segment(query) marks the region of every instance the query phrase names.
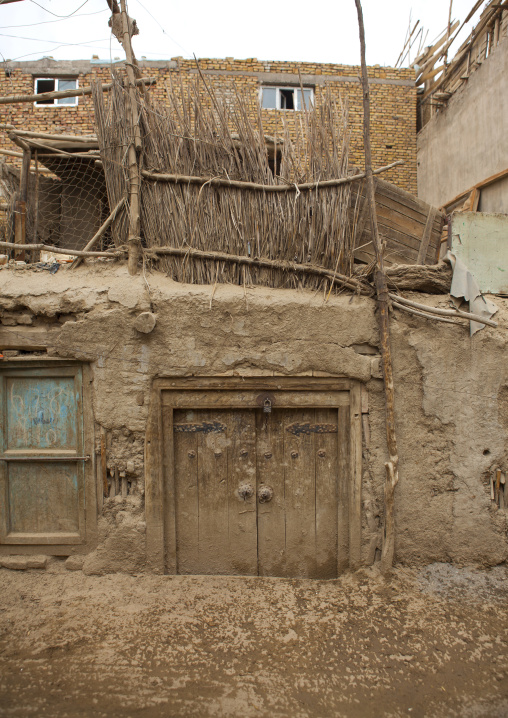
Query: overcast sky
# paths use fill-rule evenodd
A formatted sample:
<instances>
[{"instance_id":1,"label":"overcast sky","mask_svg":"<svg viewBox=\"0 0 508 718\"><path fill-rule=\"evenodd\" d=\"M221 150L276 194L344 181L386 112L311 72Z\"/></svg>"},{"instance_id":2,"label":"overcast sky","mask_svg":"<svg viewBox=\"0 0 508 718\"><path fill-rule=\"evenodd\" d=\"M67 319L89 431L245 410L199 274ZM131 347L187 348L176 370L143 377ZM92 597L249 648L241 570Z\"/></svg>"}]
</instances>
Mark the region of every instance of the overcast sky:
<instances>
[{"instance_id":1,"label":"overcast sky","mask_svg":"<svg viewBox=\"0 0 508 718\"><path fill-rule=\"evenodd\" d=\"M138 58L161 60L178 56L255 58L262 60L293 60L355 64L359 63L359 48L356 13L354 0L259 0L252 2L232 0L129 0L129 12L138 22L141 34L134 38L134 49ZM104 59L123 57L123 53L116 39L111 37L108 25L109 11L105 0L26 0L0 6L0 52L4 59L34 60L46 56L62 59L90 59L94 54ZM448 20L449 0L363 0L367 45L367 60L369 64L394 65L403 46L411 15L413 25L417 19L428 33L426 44L430 44L445 28ZM452 17L463 21L474 4L474 0L453 0ZM478 21L479 10L463 34Z\"/></svg>"}]
</instances>

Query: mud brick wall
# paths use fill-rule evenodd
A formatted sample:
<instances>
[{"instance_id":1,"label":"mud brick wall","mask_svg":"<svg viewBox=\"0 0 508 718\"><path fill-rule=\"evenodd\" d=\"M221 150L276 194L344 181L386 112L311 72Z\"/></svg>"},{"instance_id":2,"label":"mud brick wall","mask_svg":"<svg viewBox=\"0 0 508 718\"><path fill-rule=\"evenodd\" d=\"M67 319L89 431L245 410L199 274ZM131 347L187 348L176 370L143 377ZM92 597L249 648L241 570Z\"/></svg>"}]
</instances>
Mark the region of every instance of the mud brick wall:
<instances>
[{"instance_id":1,"label":"mud brick wall","mask_svg":"<svg viewBox=\"0 0 508 718\"><path fill-rule=\"evenodd\" d=\"M225 92L236 90L251 96L253 115L256 113L260 87L264 84L284 86L298 86L300 72L304 86L314 87L316 104L329 87L337 101L347 102L351 134L350 165L359 167L363 165L363 145L362 126L363 116L359 66L288 62L266 62L255 59L238 60L227 58L199 60L205 79L216 88L221 88ZM416 143L416 93L413 70L374 66L368 69L371 85L371 110L373 157L374 167L380 167L402 158L405 164L385 174L384 178L413 193L417 188ZM78 106L47 106L37 107L30 103L0 106L0 122L9 123L20 129L29 129L35 131L86 134L94 132L93 105L90 97L80 97ZM88 86L93 78L108 83L111 77L111 66L83 61L56 61L46 59L35 62L1 62L0 77L0 91L2 95L31 94L34 90L34 78L40 76L54 77L58 76L77 77L80 87ZM165 62L140 62L144 76L152 76L160 79L152 90L157 99L164 101L171 82L182 82L185 87L198 76L194 60L176 58ZM285 120L290 126L301 119L300 111L262 110L265 134L281 136ZM0 135L0 148L14 149L4 131Z\"/></svg>"}]
</instances>

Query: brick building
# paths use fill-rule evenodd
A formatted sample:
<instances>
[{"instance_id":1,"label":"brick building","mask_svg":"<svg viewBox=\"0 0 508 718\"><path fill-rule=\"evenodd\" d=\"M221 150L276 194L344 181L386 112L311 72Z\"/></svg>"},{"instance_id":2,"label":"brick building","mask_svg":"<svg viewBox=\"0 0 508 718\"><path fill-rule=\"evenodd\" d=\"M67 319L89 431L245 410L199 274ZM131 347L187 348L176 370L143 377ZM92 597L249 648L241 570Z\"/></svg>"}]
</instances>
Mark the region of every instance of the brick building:
<instances>
[{"instance_id":1,"label":"brick building","mask_svg":"<svg viewBox=\"0 0 508 718\"><path fill-rule=\"evenodd\" d=\"M238 60L227 59L204 59L199 61L204 77L216 87L233 87L251 96L253 109L262 102L264 130L267 134L278 135L282 134L282 118L290 125L298 119L302 105L301 83L304 89L304 102L318 104L322 95L329 87L336 100L347 101L351 134L350 163L353 167L363 164L362 103L359 67L331 64L285 62L266 62L255 59ZM368 69L371 85L371 116L374 166L378 167L402 159L405 164L385 174L384 178L411 192L416 194L416 92L413 69L373 66ZM0 74L0 91L2 95L15 95L69 88L75 83L80 87L88 86L93 78L107 83L111 76L112 63L104 61L59 61L46 58L31 62L3 62ZM94 131L93 105L90 96L40 105L27 103L1 106L0 122L14 125L17 129L78 134L88 134ZM198 71L193 60L176 58L164 62L140 61L143 75L158 78L152 92L157 99L163 100L171 81L186 83L196 78ZM0 135L0 148L12 150L12 145L5 132ZM123 67L123 62L113 64L116 69Z\"/></svg>"}]
</instances>

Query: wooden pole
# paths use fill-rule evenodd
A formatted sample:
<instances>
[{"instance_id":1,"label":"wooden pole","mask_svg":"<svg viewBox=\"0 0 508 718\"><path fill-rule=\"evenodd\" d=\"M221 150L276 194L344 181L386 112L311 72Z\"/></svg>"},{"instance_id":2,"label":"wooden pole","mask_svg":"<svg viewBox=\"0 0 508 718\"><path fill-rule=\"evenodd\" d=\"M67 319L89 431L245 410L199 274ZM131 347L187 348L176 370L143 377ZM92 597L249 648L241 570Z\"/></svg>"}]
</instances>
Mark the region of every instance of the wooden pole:
<instances>
[{"instance_id":1,"label":"wooden pole","mask_svg":"<svg viewBox=\"0 0 508 718\"><path fill-rule=\"evenodd\" d=\"M26 205L28 193L28 184L30 171L31 155L31 150L27 144L23 149L23 157L20 176L20 182L19 197L15 204L15 244L20 245L25 245L26 241ZM20 260L25 260L25 252L23 250L14 254L14 258Z\"/></svg>"},{"instance_id":2,"label":"wooden pole","mask_svg":"<svg viewBox=\"0 0 508 718\"><path fill-rule=\"evenodd\" d=\"M115 219L118 213L125 203L125 198L122 198L89 242L88 242L83 251L87 252L91 250L92 248L105 233ZM77 257L72 263L70 268L73 269L80 265L82 261L82 257Z\"/></svg>"},{"instance_id":3,"label":"wooden pole","mask_svg":"<svg viewBox=\"0 0 508 718\"><path fill-rule=\"evenodd\" d=\"M341 178L296 184L270 185L238 180L232 180L215 177L204 177L162 173L145 170L141 170L142 176L149 180L179 184L191 184L230 187L247 190L262 191L268 193L298 192L328 187L334 187L351 183L366 177L364 172ZM374 170L372 174L377 175L404 164L404 160L398 160L388 165Z\"/></svg>"},{"instance_id":4,"label":"wooden pole","mask_svg":"<svg viewBox=\"0 0 508 718\"><path fill-rule=\"evenodd\" d=\"M131 122L131 135L128 149L129 195L130 205L129 209L128 260L128 270L130 275L135 275L138 270L138 262L140 250L140 184L141 180L136 151L141 149L141 142L135 86L135 78L134 65L135 59L132 47L129 26L129 18L127 14L125 0L121 0L121 10L123 29L123 45L127 60L126 68L129 87L129 98Z\"/></svg>"},{"instance_id":5,"label":"wooden pole","mask_svg":"<svg viewBox=\"0 0 508 718\"><path fill-rule=\"evenodd\" d=\"M74 97L86 96L92 94L92 87L86 87L73 90L56 91L27 95L20 95L0 97L0 104L26 103L39 102L46 100ZM149 84L155 84L156 78L141 78L136 81L136 85L143 86ZM102 91L106 91L112 88L114 83L101 84Z\"/></svg>"},{"instance_id":6,"label":"wooden pole","mask_svg":"<svg viewBox=\"0 0 508 718\"><path fill-rule=\"evenodd\" d=\"M39 171L38 152L37 148L34 152L35 162L35 172L34 195L34 218L33 241L35 243L37 243L38 236L39 216ZM39 258L32 255L32 261Z\"/></svg>"},{"instance_id":7,"label":"wooden pole","mask_svg":"<svg viewBox=\"0 0 508 718\"><path fill-rule=\"evenodd\" d=\"M394 498L395 488L398 482L398 466L399 460L397 446L395 426L394 393L393 374L390 341L389 297L383 257L385 248L380 238L377 221L374 179L372 169L372 159L370 137L370 106L369 85L365 54L365 33L361 0L355 0L358 18L361 53L361 78L363 94L365 170L367 190L366 195L371 216L373 245L375 250L377 267L375 277L378 306L378 315L385 396L385 411L386 431L389 459L385 464L386 475L385 486L385 520L381 564L382 571L386 572L392 567L394 556Z\"/></svg>"}]
</instances>

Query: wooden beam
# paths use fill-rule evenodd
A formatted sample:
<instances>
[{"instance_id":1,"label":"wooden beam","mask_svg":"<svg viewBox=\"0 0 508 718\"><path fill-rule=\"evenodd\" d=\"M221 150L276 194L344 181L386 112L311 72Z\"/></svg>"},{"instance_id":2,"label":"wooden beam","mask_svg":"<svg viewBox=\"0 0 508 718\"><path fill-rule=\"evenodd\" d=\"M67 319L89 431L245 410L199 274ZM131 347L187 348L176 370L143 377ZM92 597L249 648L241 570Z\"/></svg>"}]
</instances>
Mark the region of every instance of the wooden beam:
<instances>
[{"instance_id":1,"label":"wooden beam","mask_svg":"<svg viewBox=\"0 0 508 718\"><path fill-rule=\"evenodd\" d=\"M385 248L380 238L377 220L374 178L372 170L372 158L370 134L370 94L366 60L365 32L361 0L355 0L358 18L361 54L361 79L363 95L363 117L366 187L371 216L372 237L376 258L375 280L377 295L381 356L385 395L385 417L387 444L389 459L385 464L386 475L385 486L385 513L384 536L381 561L381 568L385 573L392 568L394 557L394 498L395 488L398 482L398 467L399 461L396 437L393 372L390 342L389 296L383 256Z\"/></svg>"},{"instance_id":2,"label":"wooden beam","mask_svg":"<svg viewBox=\"0 0 508 718\"><path fill-rule=\"evenodd\" d=\"M73 90L58 91L28 95L19 95L0 97L0 104L29 103L54 99L74 97L87 96L92 94L92 87L86 87ZM156 78L142 78L135 81L135 85L150 85L156 83ZM114 83L106 83L101 85L102 91L109 91L114 85Z\"/></svg>"},{"instance_id":3,"label":"wooden beam","mask_svg":"<svg viewBox=\"0 0 508 718\"><path fill-rule=\"evenodd\" d=\"M0 347L3 349L21 349L35 351L43 350L55 345L56 340L60 333L62 327L61 325L54 328L38 327L27 327L19 325L15 327L0 327Z\"/></svg>"},{"instance_id":4,"label":"wooden beam","mask_svg":"<svg viewBox=\"0 0 508 718\"><path fill-rule=\"evenodd\" d=\"M141 176L138 164L137 153L142 148L135 88L136 84L134 65L136 61L132 47L129 26L129 17L126 10L126 0L121 0L120 6L121 10L123 30L123 46L127 60L126 66L128 82L128 93L130 108L130 116L131 137L129 143L127 160L129 176L129 222L128 245L129 249L128 260L128 268L129 274L133 275L137 274L139 256L141 244L140 239L140 192Z\"/></svg>"},{"instance_id":5,"label":"wooden beam","mask_svg":"<svg viewBox=\"0 0 508 718\"><path fill-rule=\"evenodd\" d=\"M271 193L292 192L344 185L366 177L365 172L342 178L303 183L299 184L275 185L269 185L237 180L233 180L217 178L190 176L160 173L142 170L142 176L152 181L159 181L178 184L189 184L219 186L261 191ZM399 160L373 171L374 176L380 174L393 168L404 164L404 160Z\"/></svg>"},{"instance_id":6,"label":"wooden beam","mask_svg":"<svg viewBox=\"0 0 508 718\"><path fill-rule=\"evenodd\" d=\"M250 266L287 271L325 277L340 286L344 286L367 296L372 296L373 292L370 286L354 278L343 275L326 268L310 264L302 264L281 260L234 255L217 251L196 249L189 247L151 247L145 250L145 254L148 258L152 255L164 255L186 257L193 257L197 259L229 262Z\"/></svg>"},{"instance_id":7,"label":"wooden beam","mask_svg":"<svg viewBox=\"0 0 508 718\"><path fill-rule=\"evenodd\" d=\"M28 250L42 250L54 253L79 257L109 257L113 258L123 256L125 252L119 251L95 252L80 250L75 250L55 247L51 245L47 245L40 243L35 244L26 244L22 245L23 251ZM19 249L20 245L10 242L2 242L0 244L0 248L13 249Z\"/></svg>"},{"instance_id":8,"label":"wooden beam","mask_svg":"<svg viewBox=\"0 0 508 718\"><path fill-rule=\"evenodd\" d=\"M84 252L90 251L97 242L105 233L116 217L118 213L125 203L125 198L122 198L96 233L84 248ZM78 257L71 263L71 268L76 268L82 261L83 257Z\"/></svg>"}]
</instances>

